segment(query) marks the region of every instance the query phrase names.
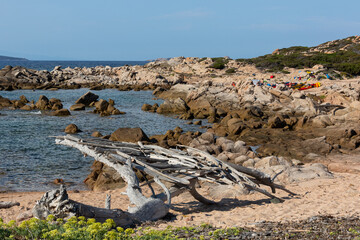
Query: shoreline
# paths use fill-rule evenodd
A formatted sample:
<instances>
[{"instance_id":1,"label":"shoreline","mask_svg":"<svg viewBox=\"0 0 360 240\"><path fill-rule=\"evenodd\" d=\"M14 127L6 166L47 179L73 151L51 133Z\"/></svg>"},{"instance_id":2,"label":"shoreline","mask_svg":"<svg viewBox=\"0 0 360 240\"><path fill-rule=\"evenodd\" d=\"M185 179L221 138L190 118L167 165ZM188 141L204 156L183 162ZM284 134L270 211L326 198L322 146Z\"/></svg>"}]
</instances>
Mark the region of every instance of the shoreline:
<instances>
[{"instance_id":1,"label":"shoreline","mask_svg":"<svg viewBox=\"0 0 360 240\"><path fill-rule=\"evenodd\" d=\"M246 167L260 169L272 176L283 170L277 180L286 182L288 189L301 193L298 197L291 198L285 194L279 195L287 200L282 204L274 204L256 194L231 196L232 191L222 191L223 207L205 207L195 202L185 194L174 199L176 220L169 223L160 224L160 228L172 223L179 226L200 224L209 221L215 226L225 227L235 221L247 224L268 220L281 221L303 220L312 216L329 215L342 217L359 216L360 194L360 127L359 123L360 105L360 79L338 80L322 80L321 85L303 91L287 86L283 81L300 73L293 68L290 74L278 73L270 86L263 84L254 84L253 78L266 79L271 73L262 72L253 66L230 62L228 67L237 67L237 74L226 74L224 70L209 69L210 59L202 61L191 58L175 58L167 61L153 62L141 67L100 68L76 70L72 69L55 69L50 73L37 72L40 80L50 76L55 82L43 82L40 89L57 90L56 81L71 89L90 85L94 91L110 86L120 90L154 90L153 95L166 101L159 106L145 105L143 110L163 114L175 114L182 119L194 122L205 118L211 125L205 134L187 134L175 129L154 137L158 145L170 147L178 145L187 145L206 151L220 159ZM113 207L121 208L128 205L129 201L120 194L120 189L96 192L92 191L71 192L70 198L103 208L106 193L111 193L118 203L114 202ZM6 213L0 209L0 215L9 214L14 216L21 211L29 209L41 192L0 193L0 200L9 200L9 197L24 199L21 207L13 207ZM32 86L32 78L27 79L21 69L17 76L23 76L25 80L11 85L12 89ZM248 147L255 143L262 146L255 153ZM294 182L292 177L299 175L303 169L303 179ZM317 166L313 173L305 172L313 164ZM200 191L206 192L212 191L205 184ZM310 69L320 76L322 72L317 69ZM328 170L334 174L334 179L327 177L331 174ZM308 83L314 83L318 80L309 79ZM223 215L224 208L228 212Z\"/></svg>"},{"instance_id":2,"label":"shoreline","mask_svg":"<svg viewBox=\"0 0 360 240\"><path fill-rule=\"evenodd\" d=\"M215 206L205 206L199 203L195 203L191 196L185 193L173 199L173 204L176 208L169 212L175 215L175 218L169 222L161 223L156 228L164 229L167 225L178 226L193 226L207 223L217 227L224 227L235 226L240 227L251 226L255 223L265 221L271 221L284 223L293 221L304 220L310 217L322 215L337 217L360 217L360 211L357 206L360 204L360 178L359 174L344 173L335 173L334 178L326 179L315 179L304 182L294 183L287 186L290 190L295 191L298 195L290 198L287 193L277 193L287 200L283 203L279 204L271 203L270 200L257 193L235 197L226 198L221 201L221 205ZM126 196L120 194L125 189L118 189L101 192L85 191L74 192L69 190L69 196L73 200L99 207L103 207L105 203L106 194L111 194L113 199L112 208L119 208L124 210L129 203ZM20 206L16 206L8 209L0 209L0 216L6 222L13 220L22 212L30 210L34 203L42 196L43 192L15 192L11 193L0 193L0 201L16 201L20 202ZM205 184L200 190L203 193L209 190ZM149 195L150 191L146 188L145 195ZM225 208L227 212L226 216L223 213Z\"/></svg>"}]
</instances>

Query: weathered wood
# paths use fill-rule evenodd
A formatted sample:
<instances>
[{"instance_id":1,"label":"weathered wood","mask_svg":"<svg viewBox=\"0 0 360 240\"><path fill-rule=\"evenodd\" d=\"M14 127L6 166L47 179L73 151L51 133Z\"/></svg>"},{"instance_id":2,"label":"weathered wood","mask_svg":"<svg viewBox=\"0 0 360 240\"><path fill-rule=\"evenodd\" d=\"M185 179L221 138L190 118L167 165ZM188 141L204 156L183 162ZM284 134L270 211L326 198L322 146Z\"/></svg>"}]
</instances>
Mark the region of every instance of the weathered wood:
<instances>
[{"instance_id":1,"label":"weathered wood","mask_svg":"<svg viewBox=\"0 0 360 240\"><path fill-rule=\"evenodd\" d=\"M164 217L168 213L169 207L160 200L152 198L147 198L142 194L139 186L139 182L132 168L131 160L128 158L126 164L122 164L115 162L111 161L106 155L107 154L99 153L87 146L71 140L67 139L56 139L57 143L65 145L74 147L78 149L82 152L107 165L114 168L121 176L127 183L127 189L126 193L129 198L130 202L136 206L128 209L131 214L132 212L132 216L137 219L141 219L141 221L145 221L158 219Z\"/></svg>"},{"instance_id":2,"label":"weathered wood","mask_svg":"<svg viewBox=\"0 0 360 240\"><path fill-rule=\"evenodd\" d=\"M120 226L127 227L135 224L139 221L130 214L119 209L113 209L99 208L92 206L80 203L69 199L65 188L62 184L59 189L53 190L45 193L41 199L36 203L32 210L34 216L40 219L46 219L47 216L51 214L58 218L62 218L67 219L73 216L83 216L87 218L94 218L100 222L105 222L105 220L110 218L114 220L117 225Z\"/></svg>"},{"instance_id":3,"label":"weathered wood","mask_svg":"<svg viewBox=\"0 0 360 240\"><path fill-rule=\"evenodd\" d=\"M19 202L7 201L9 202L1 201L0 202L0 209L9 208L13 207L14 206L20 206L20 203Z\"/></svg>"},{"instance_id":4,"label":"weathered wood","mask_svg":"<svg viewBox=\"0 0 360 240\"><path fill-rule=\"evenodd\" d=\"M106 195L105 208L107 209L111 209L111 195L109 194Z\"/></svg>"},{"instance_id":5,"label":"weathered wood","mask_svg":"<svg viewBox=\"0 0 360 240\"><path fill-rule=\"evenodd\" d=\"M190 186L190 191L189 191L192 196L197 200L202 203L207 204L205 205L210 205L217 204L216 202L209 200L204 197L198 193L195 186L197 182L197 179L193 179L189 181L191 182Z\"/></svg>"},{"instance_id":6,"label":"weathered wood","mask_svg":"<svg viewBox=\"0 0 360 240\"><path fill-rule=\"evenodd\" d=\"M292 193L281 185L274 184L272 180L268 175L256 170L247 168L219 160L210 154L197 149L186 146L180 146L187 151L183 151L176 149L166 149L159 146L151 145L145 145L139 141L137 144L129 143L117 142L101 139L81 139L69 135L64 136L56 137L56 143L73 147L78 149L83 153L115 169L128 184L127 186L126 193L130 201L135 207L129 207L128 211L125 215L131 218L132 222L152 220L158 219L166 215L169 209L171 203L171 199L185 191L189 191L192 196L199 201L205 204L215 204L216 202L207 199L199 194L196 189L195 184L198 180L207 181L219 184L225 184L229 185L238 184L252 190L257 191L271 198L277 198L275 195L271 194L264 189L260 188L260 184L269 186L275 194L275 189L280 189ZM137 178L133 169L139 170L144 177L152 193L152 197L148 198L143 195ZM162 188L164 192L156 195L154 190L150 184L155 181ZM173 183L172 187L169 190L162 181ZM103 210L96 210L102 213L110 210L109 214L114 214L110 208ZM150 181L146 178L146 174L154 178ZM163 203L167 200L167 204Z\"/></svg>"}]
</instances>

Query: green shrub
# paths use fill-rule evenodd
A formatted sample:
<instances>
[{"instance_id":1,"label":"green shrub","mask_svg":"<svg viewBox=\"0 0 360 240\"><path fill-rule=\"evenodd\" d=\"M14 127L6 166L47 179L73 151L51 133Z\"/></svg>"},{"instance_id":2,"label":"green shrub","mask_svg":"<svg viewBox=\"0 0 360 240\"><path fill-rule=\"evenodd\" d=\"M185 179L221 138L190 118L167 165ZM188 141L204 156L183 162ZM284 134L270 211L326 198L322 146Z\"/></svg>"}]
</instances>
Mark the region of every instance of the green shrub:
<instances>
[{"instance_id":1,"label":"green shrub","mask_svg":"<svg viewBox=\"0 0 360 240\"><path fill-rule=\"evenodd\" d=\"M211 68L218 69L224 69L226 64L228 63L228 60L222 57L217 57L219 58L212 58L213 62L209 67Z\"/></svg>"},{"instance_id":2,"label":"green shrub","mask_svg":"<svg viewBox=\"0 0 360 240\"><path fill-rule=\"evenodd\" d=\"M0 239L38 239L71 240L96 240L105 239L109 240L126 239L176 239L180 238L203 239L209 239L210 231L214 231L214 236L221 238L234 236L235 237L245 230L241 228L215 229L210 225L206 224L195 227L182 227L174 228L169 226L164 230L155 230L148 227L144 228L140 227L123 229L122 227L116 227L115 223L111 218L102 223L96 222L95 219L87 219L84 217L71 217L66 223L61 219L55 220L54 216L50 215L46 220L41 220L33 218L16 225L15 221L11 221L5 225L0 218Z\"/></svg>"},{"instance_id":3,"label":"green shrub","mask_svg":"<svg viewBox=\"0 0 360 240\"><path fill-rule=\"evenodd\" d=\"M318 64L324 65L327 68L346 73L347 75L354 76L360 75L360 45L352 45L347 51L339 49L347 44L352 44L351 40L344 39L334 43L326 48L325 50L331 50L336 52L330 54L321 52L310 52L310 48L297 46L288 48L280 49L278 54L270 54L249 59L238 59L235 61L251 64L255 64L256 67L265 70L270 70L274 72L281 71L286 67L302 69L305 68L310 68Z\"/></svg>"},{"instance_id":4,"label":"green shrub","mask_svg":"<svg viewBox=\"0 0 360 240\"><path fill-rule=\"evenodd\" d=\"M236 72L235 68L230 68L225 71L227 74L231 74Z\"/></svg>"}]
</instances>

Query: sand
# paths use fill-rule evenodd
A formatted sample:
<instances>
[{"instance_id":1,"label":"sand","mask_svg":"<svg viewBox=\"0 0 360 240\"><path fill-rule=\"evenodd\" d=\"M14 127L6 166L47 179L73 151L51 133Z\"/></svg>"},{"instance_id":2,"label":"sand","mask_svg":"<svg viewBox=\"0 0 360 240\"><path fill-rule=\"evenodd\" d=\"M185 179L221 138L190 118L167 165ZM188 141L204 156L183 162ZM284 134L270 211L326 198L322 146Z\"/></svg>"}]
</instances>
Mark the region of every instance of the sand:
<instances>
[{"instance_id":1,"label":"sand","mask_svg":"<svg viewBox=\"0 0 360 240\"><path fill-rule=\"evenodd\" d=\"M185 226L198 225L202 223L208 223L214 226L221 227L244 226L250 226L257 222L264 221L278 221L282 222L305 219L309 217L320 215L328 215L340 217L360 216L360 174L348 173L334 173L334 178L330 179L317 179L288 185L287 188L299 195L290 197L286 192L279 191L276 195L285 199L285 203L271 203L267 197L258 193L231 198L222 199L218 205L214 206L206 206L193 199L190 194L184 193L177 197L173 198L173 208L170 212L176 216L176 220L173 220L167 223L161 223L158 227L162 228L168 225L177 226ZM39 192L10 192L6 193L0 193L0 201L16 201L20 202L20 206L16 206L9 209L0 209L0 216L4 221L15 220L19 214L32 208L36 201L40 199L43 193ZM69 191L69 197L74 200L99 207L103 207L107 193L112 194L112 208L119 208L126 210L129 202L126 196L121 194L125 189L119 189L110 191L100 192L85 191L75 192ZM206 194L207 186L199 189L201 193ZM145 193L149 195L149 190L144 188Z\"/></svg>"}]
</instances>

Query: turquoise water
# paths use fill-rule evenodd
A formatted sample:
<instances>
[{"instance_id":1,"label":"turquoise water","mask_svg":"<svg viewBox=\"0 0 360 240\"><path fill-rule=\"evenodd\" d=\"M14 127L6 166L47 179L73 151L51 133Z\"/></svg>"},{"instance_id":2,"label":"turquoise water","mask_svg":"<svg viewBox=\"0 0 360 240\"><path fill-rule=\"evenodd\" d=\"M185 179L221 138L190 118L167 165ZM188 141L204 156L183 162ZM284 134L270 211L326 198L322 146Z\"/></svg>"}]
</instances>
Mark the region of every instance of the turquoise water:
<instances>
[{"instance_id":1,"label":"turquoise water","mask_svg":"<svg viewBox=\"0 0 360 240\"><path fill-rule=\"evenodd\" d=\"M70 189L86 189L82 182L90 172L90 167L94 159L87 157L83 157L79 151L66 146L56 145L54 139L48 136L63 135L63 131L68 124L75 123L83 132L78 135L89 137L93 131L100 131L103 135L110 134L120 127L141 127L148 136L156 134L163 134L168 130L179 126L186 131L199 131L198 125L186 125L186 121L167 116L141 111L142 104L147 103L152 104L156 103L161 104L163 100L153 100L152 91L130 91L124 92L112 89L97 91L92 91L103 99L115 99L115 107L127 114L104 117L91 113L92 108L79 112L74 112L68 117L59 117L49 116L38 110L33 111L11 110L0 110L0 190L31 191L42 191L54 188L51 182L57 178L62 178L66 182L72 182ZM0 95L13 100L25 95L29 101L33 100L37 101L40 95L44 95L50 98L60 98L65 108L69 108L82 95L89 89L77 89L75 90L65 90L51 91L39 90L35 91L27 90L19 90L8 92L2 91Z\"/></svg>"}]
</instances>

